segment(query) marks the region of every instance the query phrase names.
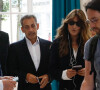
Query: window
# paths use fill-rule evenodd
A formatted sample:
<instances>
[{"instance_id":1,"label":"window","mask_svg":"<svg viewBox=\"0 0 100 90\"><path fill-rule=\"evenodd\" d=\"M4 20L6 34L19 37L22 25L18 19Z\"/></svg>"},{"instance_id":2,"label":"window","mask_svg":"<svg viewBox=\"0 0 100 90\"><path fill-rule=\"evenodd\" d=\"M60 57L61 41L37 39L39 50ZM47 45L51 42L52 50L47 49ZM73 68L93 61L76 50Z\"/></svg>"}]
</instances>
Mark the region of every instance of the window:
<instances>
[{"instance_id":1,"label":"window","mask_svg":"<svg viewBox=\"0 0 100 90\"><path fill-rule=\"evenodd\" d=\"M52 32L52 0L0 0L0 29L3 31L7 32L9 34L10 40L11 43L19 40L23 38L24 36L24 35L21 30L20 20L23 15L28 14L34 14L37 18L37 20L39 24L38 36L44 39L51 40Z\"/></svg>"}]
</instances>

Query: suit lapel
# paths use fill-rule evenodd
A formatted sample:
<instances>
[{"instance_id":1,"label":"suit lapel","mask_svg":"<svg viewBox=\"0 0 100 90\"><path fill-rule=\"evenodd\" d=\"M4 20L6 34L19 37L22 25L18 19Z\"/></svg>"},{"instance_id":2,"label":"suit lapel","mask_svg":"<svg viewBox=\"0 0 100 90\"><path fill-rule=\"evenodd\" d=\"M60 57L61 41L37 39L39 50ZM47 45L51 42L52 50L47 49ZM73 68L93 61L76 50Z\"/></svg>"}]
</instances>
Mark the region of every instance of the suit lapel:
<instances>
[{"instance_id":1,"label":"suit lapel","mask_svg":"<svg viewBox=\"0 0 100 90\"><path fill-rule=\"evenodd\" d=\"M27 46L25 38L24 37L22 44L23 49L22 47L22 49L25 54L26 54L25 57L27 58L28 62L29 64L30 62L30 64L33 68L36 73L36 71L35 66L30 54L29 49L28 51L28 46Z\"/></svg>"},{"instance_id":2,"label":"suit lapel","mask_svg":"<svg viewBox=\"0 0 100 90\"><path fill-rule=\"evenodd\" d=\"M37 71L39 72L41 70L42 66L43 65L45 64L43 63L44 61L43 62L45 54L45 47L44 49L45 45L42 40L42 39L39 38L40 48L40 54L41 52L40 59L40 63Z\"/></svg>"}]
</instances>

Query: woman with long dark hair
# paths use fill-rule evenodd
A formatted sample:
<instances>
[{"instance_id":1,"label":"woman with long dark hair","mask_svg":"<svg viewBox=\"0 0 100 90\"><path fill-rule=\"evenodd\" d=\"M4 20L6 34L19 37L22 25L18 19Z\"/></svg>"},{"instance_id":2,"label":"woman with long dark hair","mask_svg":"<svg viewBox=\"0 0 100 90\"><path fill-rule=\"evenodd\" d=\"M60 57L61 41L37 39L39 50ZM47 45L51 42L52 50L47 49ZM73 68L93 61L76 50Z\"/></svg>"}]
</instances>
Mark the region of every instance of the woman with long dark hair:
<instances>
[{"instance_id":1,"label":"woman with long dark hair","mask_svg":"<svg viewBox=\"0 0 100 90\"><path fill-rule=\"evenodd\" d=\"M84 45L86 41L90 38L89 31L89 27L88 23L84 22L86 21L86 17L83 11L79 9L74 9L69 13L63 21L61 26L58 28L56 37L52 44L51 49L51 71L50 69L51 74L51 78L59 81L59 90L80 90L80 87L84 77L85 72L83 56L84 49Z\"/></svg>"}]
</instances>

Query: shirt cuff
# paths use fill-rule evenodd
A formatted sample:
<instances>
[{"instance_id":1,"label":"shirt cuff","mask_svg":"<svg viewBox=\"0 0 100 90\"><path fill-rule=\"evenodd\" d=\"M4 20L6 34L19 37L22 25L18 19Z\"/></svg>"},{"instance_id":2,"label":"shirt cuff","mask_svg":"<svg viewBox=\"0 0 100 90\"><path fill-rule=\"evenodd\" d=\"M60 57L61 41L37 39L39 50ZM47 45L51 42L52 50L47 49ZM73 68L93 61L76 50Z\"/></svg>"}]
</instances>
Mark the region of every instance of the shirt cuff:
<instances>
[{"instance_id":1,"label":"shirt cuff","mask_svg":"<svg viewBox=\"0 0 100 90\"><path fill-rule=\"evenodd\" d=\"M67 70L64 70L62 73L62 79L65 80L73 80L69 78L68 79L66 72L67 74Z\"/></svg>"},{"instance_id":2,"label":"shirt cuff","mask_svg":"<svg viewBox=\"0 0 100 90\"><path fill-rule=\"evenodd\" d=\"M0 82L0 90L3 90L3 83L1 79Z\"/></svg>"}]
</instances>

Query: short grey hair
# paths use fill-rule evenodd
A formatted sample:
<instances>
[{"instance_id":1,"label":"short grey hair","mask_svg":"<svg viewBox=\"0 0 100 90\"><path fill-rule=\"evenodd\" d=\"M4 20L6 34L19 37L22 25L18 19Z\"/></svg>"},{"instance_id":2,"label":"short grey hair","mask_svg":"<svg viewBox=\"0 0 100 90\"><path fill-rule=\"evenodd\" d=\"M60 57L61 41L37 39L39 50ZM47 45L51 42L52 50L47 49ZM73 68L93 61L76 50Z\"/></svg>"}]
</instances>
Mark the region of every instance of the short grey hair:
<instances>
[{"instance_id":1,"label":"short grey hair","mask_svg":"<svg viewBox=\"0 0 100 90\"><path fill-rule=\"evenodd\" d=\"M23 20L26 19L34 18L37 24L37 19L35 15L26 15L22 17L20 21L20 22L23 27Z\"/></svg>"}]
</instances>

